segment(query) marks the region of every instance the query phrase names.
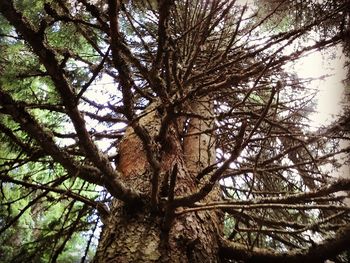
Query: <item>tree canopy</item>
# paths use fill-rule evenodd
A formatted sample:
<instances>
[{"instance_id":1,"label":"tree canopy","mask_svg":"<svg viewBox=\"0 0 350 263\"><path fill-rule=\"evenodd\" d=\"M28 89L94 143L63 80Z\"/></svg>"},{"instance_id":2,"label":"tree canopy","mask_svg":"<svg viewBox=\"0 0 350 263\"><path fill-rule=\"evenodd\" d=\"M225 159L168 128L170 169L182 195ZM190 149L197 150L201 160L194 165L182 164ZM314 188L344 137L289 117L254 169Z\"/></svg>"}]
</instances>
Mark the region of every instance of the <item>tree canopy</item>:
<instances>
[{"instance_id":1,"label":"tree canopy","mask_svg":"<svg viewBox=\"0 0 350 263\"><path fill-rule=\"evenodd\" d=\"M222 213L222 230L218 235L218 254L223 262L297 262L333 260L340 263L350 261L350 209L349 194L350 188L349 145L350 119L349 108L345 105L330 124L311 127L312 113L315 109L314 79L301 79L293 69L294 63L311 53L321 53L330 60L337 47L349 56L350 1L320 1L258 0L245 4L240 1L208 0L131 0L127 1L73 0L2 0L0 4L0 161L0 262L88 262L93 258L101 228L111 214L114 200L118 200L135 209L146 206L152 211L161 211L166 229L179 217L200 211L214 211ZM167 157L175 148L184 158L170 168ZM125 176L147 168L149 175L133 179ZM132 146L131 128L142 147L138 150ZM345 90L349 93L349 81L344 77ZM182 168L192 180L181 177ZM173 146L178 138L180 147Z\"/></svg>"}]
</instances>

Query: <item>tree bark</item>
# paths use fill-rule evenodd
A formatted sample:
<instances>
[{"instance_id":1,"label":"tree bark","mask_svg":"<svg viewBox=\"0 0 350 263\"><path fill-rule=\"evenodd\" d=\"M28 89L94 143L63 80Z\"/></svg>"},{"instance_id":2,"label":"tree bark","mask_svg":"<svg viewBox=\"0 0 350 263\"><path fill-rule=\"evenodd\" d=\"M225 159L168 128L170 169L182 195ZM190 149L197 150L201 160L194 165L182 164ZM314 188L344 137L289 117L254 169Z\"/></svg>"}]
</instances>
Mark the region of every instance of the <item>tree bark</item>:
<instances>
[{"instance_id":1,"label":"tree bark","mask_svg":"<svg viewBox=\"0 0 350 263\"><path fill-rule=\"evenodd\" d=\"M213 162L213 149L206 133L194 136L189 136L182 142L179 135L178 126L174 124L169 125L166 136L165 144L154 148L159 149L158 155L160 160L161 168L158 177L161 187L159 192L161 203L160 208L156 211L149 206L148 200L142 205L136 207L126 206L122 201L114 200L109 218L105 220L94 263L121 262L220 262L218 255L219 244L218 233L220 226L219 218L215 211L202 211L185 214L175 217L169 201L170 193L173 190L175 196L182 196L190 194L199 187L196 177L197 172ZM120 155L118 170L123 174L123 178L126 184L141 192L146 196L150 196L152 189L151 181L152 173L143 144L132 128L129 127L119 147ZM150 105L143 116L139 121L140 125L146 129L154 144L161 125L160 116L155 105ZM203 124L203 120L194 117L188 121L189 126L188 133L199 132L209 128L210 124ZM192 105L194 113L204 114L204 108L209 109L203 104ZM176 185L172 190L170 185L173 170L176 169Z\"/></svg>"},{"instance_id":2,"label":"tree bark","mask_svg":"<svg viewBox=\"0 0 350 263\"><path fill-rule=\"evenodd\" d=\"M208 97L205 97L201 100L193 102L190 108L190 112L195 115L198 115L198 117L191 117L188 123L188 128L186 136L184 140L184 153L187 167L190 173L195 175L205 168L215 163L215 142L212 129L214 124L213 113L213 107L211 102Z\"/></svg>"}]
</instances>

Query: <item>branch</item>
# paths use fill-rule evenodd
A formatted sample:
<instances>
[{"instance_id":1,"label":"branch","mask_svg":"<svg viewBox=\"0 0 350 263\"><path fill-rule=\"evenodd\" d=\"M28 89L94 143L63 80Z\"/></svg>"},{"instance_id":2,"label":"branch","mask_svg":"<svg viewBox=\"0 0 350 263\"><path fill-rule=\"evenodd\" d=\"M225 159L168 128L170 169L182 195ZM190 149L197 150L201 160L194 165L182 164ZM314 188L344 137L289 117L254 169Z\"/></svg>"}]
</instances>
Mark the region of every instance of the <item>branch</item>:
<instances>
[{"instance_id":1,"label":"branch","mask_svg":"<svg viewBox=\"0 0 350 263\"><path fill-rule=\"evenodd\" d=\"M240 129L238 136L237 134L236 144L234 148L231 153L231 156L213 173L208 182L197 191L197 192L185 197L175 199L173 203L174 207L189 206L198 201L204 198L213 188L215 184L220 177L233 161L237 159L241 152L242 151L243 139L247 124L246 122L243 122Z\"/></svg>"},{"instance_id":2,"label":"branch","mask_svg":"<svg viewBox=\"0 0 350 263\"><path fill-rule=\"evenodd\" d=\"M350 237L350 226L346 226L337 231L334 238L330 238L321 243L306 249L298 249L287 252L277 252L272 250L260 248L254 248L250 250L245 246L227 240L221 237L220 240L220 256L225 259L243 260L247 263L251 262L272 263L278 263L282 262L287 263L314 262L324 262L325 260L333 257L348 249L349 249Z\"/></svg>"},{"instance_id":3,"label":"branch","mask_svg":"<svg viewBox=\"0 0 350 263\"><path fill-rule=\"evenodd\" d=\"M158 35L158 44L156 58L153 65L154 68L153 71L156 71L161 67L162 61L164 54L168 52L168 44L169 44L168 40L169 36L167 31L169 30L168 25L168 21L170 14L170 10L174 2L173 0L160 0L159 2L158 0L159 10Z\"/></svg>"},{"instance_id":4,"label":"branch","mask_svg":"<svg viewBox=\"0 0 350 263\"><path fill-rule=\"evenodd\" d=\"M84 84L82 88L76 97L76 102L77 104L79 100L84 93L87 89L93 82L96 78L103 68L105 62L108 57L110 49L109 47L108 49L103 57L103 58L101 61L93 71L93 75L92 76L88 82Z\"/></svg>"},{"instance_id":5,"label":"branch","mask_svg":"<svg viewBox=\"0 0 350 263\"><path fill-rule=\"evenodd\" d=\"M230 200L226 201L214 202L203 204L197 204L196 206L203 206L212 205L210 206L219 205L243 205L274 204L290 204L303 201L311 201L316 198L328 195L336 192L343 191L350 191L350 179L345 179L341 178L334 182L317 190L311 191L304 193L291 194L286 196L265 198L259 198L248 200Z\"/></svg>"},{"instance_id":6,"label":"branch","mask_svg":"<svg viewBox=\"0 0 350 263\"><path fill-rule=\"evenodd\" d=\"M136 134L140 139L145 150L147 159L151 167L152 171L151 186L152 186L151 193L151 204L154 209L157 205L158 203L159 181L159 175L161 168L160 163L158 160L156 152L156 145L149 134L148 131L137 122L136 122L132 124L132 128L133 128Z\"/></svg>"},{"instance_id":7,"label":"branch","mask_svg":"<svg viewBox=\"0 0 350 263\"><path fill-rule=\"evenodd\" d=\"M240 205L222 204L206 205L185 209L180 209L174 214L180 215L188 213L207 210L228 209L240 209L244 210L263 209L283 209L306 210L316 209L325 210L335 210L350 211L350 207L337 205L314 205L292 204L283 204L269 203L264 204L260 204Z\"/></svg>"},{"instance_id":8,"label":"branch","mask_svg":"<svg viewBox=\"0 0 350 263\"><path fill-rule=\"evenodd\" d=\"M139 193L130 189L126 188L124 184L117 179L119 175L112 166L107 156L101 153L93 141L86 128L85 121L75 102L75 95L71 86L66 78L64 70L62 69L54 51L48 47L44 40L43 32L34 30L28 21L24 18L22 14L15 9L12 0L3 2L0 6L0 11L4 16L23 36L25 40L29 43L33 50L39 57L45 67L61 97L62 101L73 124L79 139L79 143L83 148L87 156L97 167L102 172L104 184L112 195L126 202L130 202L141 201ZM51 138L48 138L53 150L52 155L60 150L53 142ZM66 162L66 165L73 166L68 162L65 161L66 157L60 160ZM31 130L37 137L36 130ZM18 119L19 124L24 120ZM35 139L40 141L40 136ZM27 113L21 112L24 114L30 117ZM17 115L14 111L13 117ZM14 105L8 105L13 108ZM43 131L40 128L39 132ZM63 154L58 154L56 157Z\"/></svg>"},{"instance_id":9,"label":"branch","mask_svg":"<svg viewBox=\"0 0 350 263\"><path fill-rule=\"evenodd\" d=\"M133 100L132 87L135 86L131 76L131 74L128 63L122 56L121 51L122 40L120 36L119 29L119 24L118 20L119 18L120 4L120 0L108 0L108 11L110 22L110 28L111 48L114 67L118 70L120 78L119 78L122 90L123 98L123 102L125 111L125 115L130 122L133 118L134 114L133 104Z\"/></svg>"},{"instance_id":10,"label":"branch","mask_svg":"<svg viewBox=\"0 0 350 263\"><path fill-rule=\"evenodd\" d=\"M0 89L0 105L2 106L2 110L7 114L12 115L13 120L20 124L22 129L27 132L30 136L34 138L44 151L48 154L56 161L62 165L70 174L75 176L81 173L79 169L79 165L74 162L70 157L69 154L61 149L55 144L53 135L45 130L24 108L19 105L6 93ZM97 184L101 184L101 178L97 177L88 175L81 179ZM20 145L22 146L26 149L25 145Z\"/></svg>"},{"instance_id":11,"label":"branch","mask_svg":"<svg viewBox=\"0 0 350 263\"><path fill-rule=\"evenodd\" d=\"M85 0L78 0L78 2L82 3L85 7L88 12L94 17L95 17L103 29L106 33L109 33L108 26L108 24L103 19L103 15L95 5L89 3Z\"/></svg>"},{"instance_id":12,"label":"branch","mask_svg":"<svg viewBox=\"0 0 350 263\"><path fill-rule=\"evenodd\" d=\"M106 217L109 213L108 209L103 203L94 201L66 189L60 189L53 186L39 185L34 184L12 178L10 176L6 175L1 175L0 173L0 180L4 182L11 182L11 183L19 185L36 190L38 189L43 190L45 190L49 192L53 192L58 193L71 198L75 200L79 201L85 204L98 210L102 217ZM56 186L59 184L55 182L54 185ZM62 179L57 182L62 183Z\"/></svg>"},{"instance_id":13,"label":"branch","mask_svg":"<svg viewBox=\"0 0 350 263\"><path fill-rule=\"evenodd\" d=\"M49 192L50 191L44 191L44 192L40 194L32 200L24 207L19 211L19 213L10 220L9 221L8 223L1 228L0 229L0 235L10 227L17 222L17 221L29 208L35 204L42 198L46 196Z\"/></svg>"}]
</instances>

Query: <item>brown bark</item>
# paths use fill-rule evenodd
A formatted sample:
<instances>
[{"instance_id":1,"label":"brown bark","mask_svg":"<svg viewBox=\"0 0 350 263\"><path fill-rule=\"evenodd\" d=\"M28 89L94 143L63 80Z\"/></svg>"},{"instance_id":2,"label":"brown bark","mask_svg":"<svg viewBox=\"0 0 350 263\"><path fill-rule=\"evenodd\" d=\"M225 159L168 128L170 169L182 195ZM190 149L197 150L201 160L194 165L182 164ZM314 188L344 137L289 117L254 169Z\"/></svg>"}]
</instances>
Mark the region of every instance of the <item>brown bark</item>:
<instances>
[{"instance_id":1,"label":"brown bark","mask_svg":"<svg viewBox=\"0 0 350 263\"><path fill-rule=\"evenodd\" d=\"M186 136L184 140L184 153L187 167L190 173L195 175L202 170L215 162L215 144L214 137L212 134L212 129L214 121L212 111L213 111L211 103L208 97L204 97L203 99L199 101L193 102L190 108L190 113L199 116L190 118L188 125L188 130Z\"/></svg>"},{"instance_id":2,"label":"brown bark","mask_svg":"<svg viewBox=\"0 0 350 263\"><path fill-rule=\"evenodd\" d=\"M198 186L195 176L198 170L202 168L202 164L196 167L188 162L200 164L196 158L200 158L205 162L204 167L210 164L213 160L205 149L209 149L207 135L190 136L185 139L185 153L175 124L171 124L168 129L164 145L157 146L161 167L159 175L161 200L158 210L154 212L147 199L143 206L133 207L126 205L120 201L114 201L109 218L105 222L94 262L206 262L220 262L218 255L218 229L219 221L215 211L202 211L190 213L175 217L173 208L171 206L171 190L177 196L187 195L195 191ZM130 126L126 132L125 136L119 147L120 155L118 169L123 175L125 182L146 196L150 196L152 185L151 186L152 167L149 166L144 145ZM160 117L155 105L151 105L145 112L139 123L153 140L153 144L161 126ZM171 173L176 166L176 183L173 190L169 184ZM195 130L201 121L192 119L190 125L189 132ZM197 150L190 153L190 148Z\"/></svg>"},{"instance_id":3,"label":"brown bark","mask_svg":"<svg viewBox=\"0 0 350 263\"><path fill-rule=\"evenodd\" d=\"M190 213L175 219L171 224L169 232L164 226L164 214L160 213L153 213L146 208L142 210L124 206L120 203L116 202L110 217L104 227L94 262L220 262L218 256L218 242L216 232L216 226L210 213L206 212Z\"/></svg>"}]
</instances>

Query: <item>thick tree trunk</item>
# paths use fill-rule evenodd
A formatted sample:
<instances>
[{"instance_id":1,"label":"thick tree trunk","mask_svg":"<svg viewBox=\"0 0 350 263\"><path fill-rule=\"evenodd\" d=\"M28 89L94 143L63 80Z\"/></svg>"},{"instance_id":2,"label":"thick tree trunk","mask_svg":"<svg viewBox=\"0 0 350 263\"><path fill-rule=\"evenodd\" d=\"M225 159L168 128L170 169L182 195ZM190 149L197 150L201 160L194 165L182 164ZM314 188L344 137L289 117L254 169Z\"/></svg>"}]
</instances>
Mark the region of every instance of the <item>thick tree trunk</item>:
<instances>
[{"instance_id":1,"label":"thick tree trunk","mask_svg":"<svg viewBox=\"0 0 350 263\"><path fill-rule=\"evenodd\" d=\"M220 222L216 213L212 211L201 211L194 213L183 214L174 218L168 223L165 211L151 211L147 204L142 207L132 207L124 205L121 201L114 201L110 217L105 221L94 262L96 263L115 262L220 262L218 255L218 234ZM159 177L161 187L160 191L161 197L167 197L169 184L169 175L176 165L177 172L176 185L174 190L175 196L187 195L197 190L199 186L195 176L200 170L209 165L214 161L213 143L207 134L193 135L209 129L211 124L197 118L191 118L188 123L188 131L190 135L182 142L174 125L169 127L167 134L167 147L160 147L159 155L161 162L161 170ZM120 157L118 168L121 172L126 183L149 196L151 189L150 179L152 174L141 142L132 129L128 127L125 137L120 145ZM159 130L160 122L157 110L152 106L147 109L145 116L140 119L140 124L146 128L151 137L155 137ZM208 104L194 104L191 110L195 113L209 116Z\"/></svg>"},{"instance_id":2,"label":"thick tree trunk","mask_svg":"<svg viewBox=\"0 0 350 263\"><path fill-rule=\"evenodd\" d=\"M160 214L155 214L146 209L140 211L134 208L130 208L120 205L115 205L112 215L108 220L104 226L103 231L95 258L95 262L114 262L118 263L129 262L220 262L218 256L218 245L216 224L213 222L211 213L206 212L201 212L188 214L175 219L169 231L163 228L163 221L164 217Z\"/></svg>"}]
</instances>

